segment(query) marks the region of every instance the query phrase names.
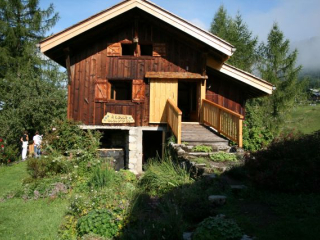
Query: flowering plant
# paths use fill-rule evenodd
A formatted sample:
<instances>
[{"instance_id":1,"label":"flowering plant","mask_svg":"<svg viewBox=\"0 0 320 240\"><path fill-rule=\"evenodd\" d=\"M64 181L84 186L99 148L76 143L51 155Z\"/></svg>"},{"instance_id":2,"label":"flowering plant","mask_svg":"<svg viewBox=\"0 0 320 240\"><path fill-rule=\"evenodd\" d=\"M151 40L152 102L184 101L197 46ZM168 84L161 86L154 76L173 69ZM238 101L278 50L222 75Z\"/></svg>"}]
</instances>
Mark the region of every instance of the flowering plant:
<instances>
[{"instance_id":1,"label":"flowering plant","mask_svg":"<svg viewBox=\"0 0 320 240\"><path fill-rule=\"evenodd\" d=\"M17 159L18 151L14 147L7 145L5 140L4 139L0 137L0 164L7 164L16 160Z\"/></svg>"}]
</instances>

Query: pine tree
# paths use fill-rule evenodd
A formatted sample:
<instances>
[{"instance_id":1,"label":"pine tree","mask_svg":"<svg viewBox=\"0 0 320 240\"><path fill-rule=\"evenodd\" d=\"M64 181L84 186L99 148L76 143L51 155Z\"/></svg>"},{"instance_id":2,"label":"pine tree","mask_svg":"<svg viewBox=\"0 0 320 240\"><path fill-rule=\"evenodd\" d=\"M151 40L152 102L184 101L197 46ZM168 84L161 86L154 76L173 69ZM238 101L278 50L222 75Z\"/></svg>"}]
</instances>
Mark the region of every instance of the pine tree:
<instances>
[{"instance_id":1,"label":"pine tree","mask_svg":"<svg viewBox=\"0 0 320 240\"><path fill-rule=\"evenodd\" d=\"M248 27L243 21L241 14L238 12L235 19L231 18L227 13L226 9L222 6L220 6L211 24L210 32L227 41L234 45L236 50L233 56L226 62L245 71L251 72L254 65L256 61L256 55L257 37L253 37L251 31L249 31Z\"/></svg>"},{"instance_id":2,"label":"pine tree","mask_svg":"<svg viewBox=\"0 0 320 240\"><path fill-rule=\"evenodd\" d=\"M297 50L290 52L290 43L288 39L285 39L283 34L275 22L268 36L267 43L265 44L261 44L259 51L261 57L261 61L259 66L259 70L263 79L265 79L274 85L276 89L271 96L265 99L262 104L265 109L265 119L269 119L269 127L273 130L275 134L279 132L288 114L293 107L296 99L301 93L304 83L298 81L298 76L302 66L296 66L296 62L298 53Z\"/></svg>"},{"instance_id":3,"label":"pine tree","mask_svg":"<svg viewBox=\"0 0 320 240\"><path fill-rule=\"evenodd\" d=\"M65 112L66 102L66 92L64 88L65 74L59 72L59 68L56 64L44 57L36 46L41 39L43 39L46 33L58 20L58 16L54 11L53 5L50 5L48 9L44 10L40 9L38 0L0 0L0 121L2 125L0 129L0 136L5 137L10 144L18 144L20 135L23 130L27 130L32 133L36 130L42 131L46 125L50 124L53 118L63 116Z\"/></svg>"}]
</instances>

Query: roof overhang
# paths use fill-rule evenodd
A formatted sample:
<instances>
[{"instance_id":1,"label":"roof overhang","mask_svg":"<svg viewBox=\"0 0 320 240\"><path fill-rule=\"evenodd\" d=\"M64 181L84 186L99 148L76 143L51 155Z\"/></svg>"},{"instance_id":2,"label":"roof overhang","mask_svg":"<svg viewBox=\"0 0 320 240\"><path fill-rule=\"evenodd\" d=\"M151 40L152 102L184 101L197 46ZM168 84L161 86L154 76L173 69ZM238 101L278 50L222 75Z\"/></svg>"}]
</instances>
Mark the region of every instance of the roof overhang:
<instances>
[{"instance_id":1,"label":"roof overhang","mask_svg":"<svg viewBox=\"0 0 320 240\"><path fill-rule=\"evenodd\" d=\"M144 11L182 31L197 39L213 48L230 57L236 49L232 45L207 31L204 30L171 13L149 1L145 0L126 0L118 4L80 22L62 31L47 38L40 42L40 48L43 53L89 30L114 18L134 8L138 8Z\"/></svg>"},{"instance_id":2,"label":"roof overhang","mask_svg":"<svg viewBox=\"0 0 320 240\"><path fill-rule=\"evenodd\" d=\"M274 86L270 83L254 75L237 68L228 64L222 63L223 64L218 63L211 58L209 57L207 61L207 66L219 72L225 76L231 78L244 84L248 86L252 89L253 89L252 93L252 97L258 97L267 95L271 95L273 90L274 90Z\"/></svg>"},{"instance_id":3,"label":"roof overhang","mask_svg":"<svg viewBox=\"0 0 320 240\"><path fill-rule=\"evenodd\" d=\"M266 95L271 95L274 87L272 84L264 80L244 71L232 66L227 64L223 64L220 70L220 72L241 82L246 84L259 90Z\"/></svg>"}]
</instances>

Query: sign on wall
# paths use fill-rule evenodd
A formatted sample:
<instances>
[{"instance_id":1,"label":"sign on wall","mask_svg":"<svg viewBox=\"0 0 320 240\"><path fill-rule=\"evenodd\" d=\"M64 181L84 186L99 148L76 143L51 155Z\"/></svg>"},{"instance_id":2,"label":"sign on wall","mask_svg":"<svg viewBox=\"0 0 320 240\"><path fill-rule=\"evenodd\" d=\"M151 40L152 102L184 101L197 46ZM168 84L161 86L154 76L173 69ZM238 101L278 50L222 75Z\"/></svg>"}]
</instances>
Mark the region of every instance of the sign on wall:
<instances>
[{"instance_id":1,"label":"sign on wall","mask_svg":"<svg viewBox=\"0 0 320 240\"><path fill-rule=\"evenodd\" d=\"M109 113L109 112L103 117L102 122L103 123L121 123L134 123L135 121L133 117L131 115L117 114Z\"/></svg>"}]
</instances>

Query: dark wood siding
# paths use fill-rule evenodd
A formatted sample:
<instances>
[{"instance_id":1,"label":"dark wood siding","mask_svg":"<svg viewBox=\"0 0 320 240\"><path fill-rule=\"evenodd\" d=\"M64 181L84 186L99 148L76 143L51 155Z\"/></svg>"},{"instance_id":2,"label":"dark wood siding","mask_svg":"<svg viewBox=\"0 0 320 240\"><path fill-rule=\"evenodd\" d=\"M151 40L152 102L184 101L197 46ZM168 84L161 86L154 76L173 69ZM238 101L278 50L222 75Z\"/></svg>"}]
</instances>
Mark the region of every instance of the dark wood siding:
<instances>
[{"instance_id":1,"label":"dark wood siding","mask_svg":"<svg viewBox=\"0 0 320 240\"><path fill-rule=\"evenodd\" d=\"M156 45L157 56L118 56L118 54L110 54L109 45L133 38L133 32L134 24L129 24L109 34L102 39L96 41L92 44L85 46L80 50L71 53L71 68L74 68L74 72L69 93L71 98L69 109L71 115L74 120L89 124L102 125L101 121L103 117L107 112L132 115L135 120L135 124L125 124L131 126L147 126L149 121L149 82L144 78L146 71L175 72L183 72L188 71L196 73L201 73L201 52L194 47L183 42L183 40L168 34L159 27L148 24L141 19L139 23L139 42ZM105 97L109 94L96 93L98 85L106 91L110 91L110 83L108 86L108 80L114 81L129 80L133 82L132 91L132 101L109 102Z\"/></svg>"},{"instance_id":2,"label":"dark wood siding","mask_svg":"<svg viewBox=\"0 0 320 240\"><path fill-rule=\"evenodd\" d=\"M212 69L207 69L208 81L207 79L206 99L216 103L233 111L240 114L245 115L245 93L247 92L244 86L228 77L224 76L219 72Z\"/></svg>"},{"instance_id":3,"label":"dark wood siding","mask_svg":"<svg viewBox=\"0 0 320 240\"><path fill-rule=\"evenodd\" d=\"M131 126L149 126L149 104L150 86L148 80L144 78L147 71L159 72L187 72L203 74L203 54L206 50L205 46L175 29L170 28L166 23L151 18L145 13L136 18L140 11L136 11L131 14L119 17L111 21L107 26L101 26L78 38L76 42L70 42L71 82L69 89L70 99L68 109L68 117L89 125L102 125L102 119L107 112L132 115L135 120L135 124L124 124ZM238 86L237 82L218 76L213 71L208 71L209 78L208 83L212 83L212 88L207 90L206 98L244 115L244 97L241 92L242 86ZM120 56L121 42L131 42L137 32L140 44L154 44L152 56ZM121 81L123 80L132 81L132 101L110 101L111 85L109 81ZM97 83L102 84L107 94L96 93Z\"/></svg>"}]
</instances>

